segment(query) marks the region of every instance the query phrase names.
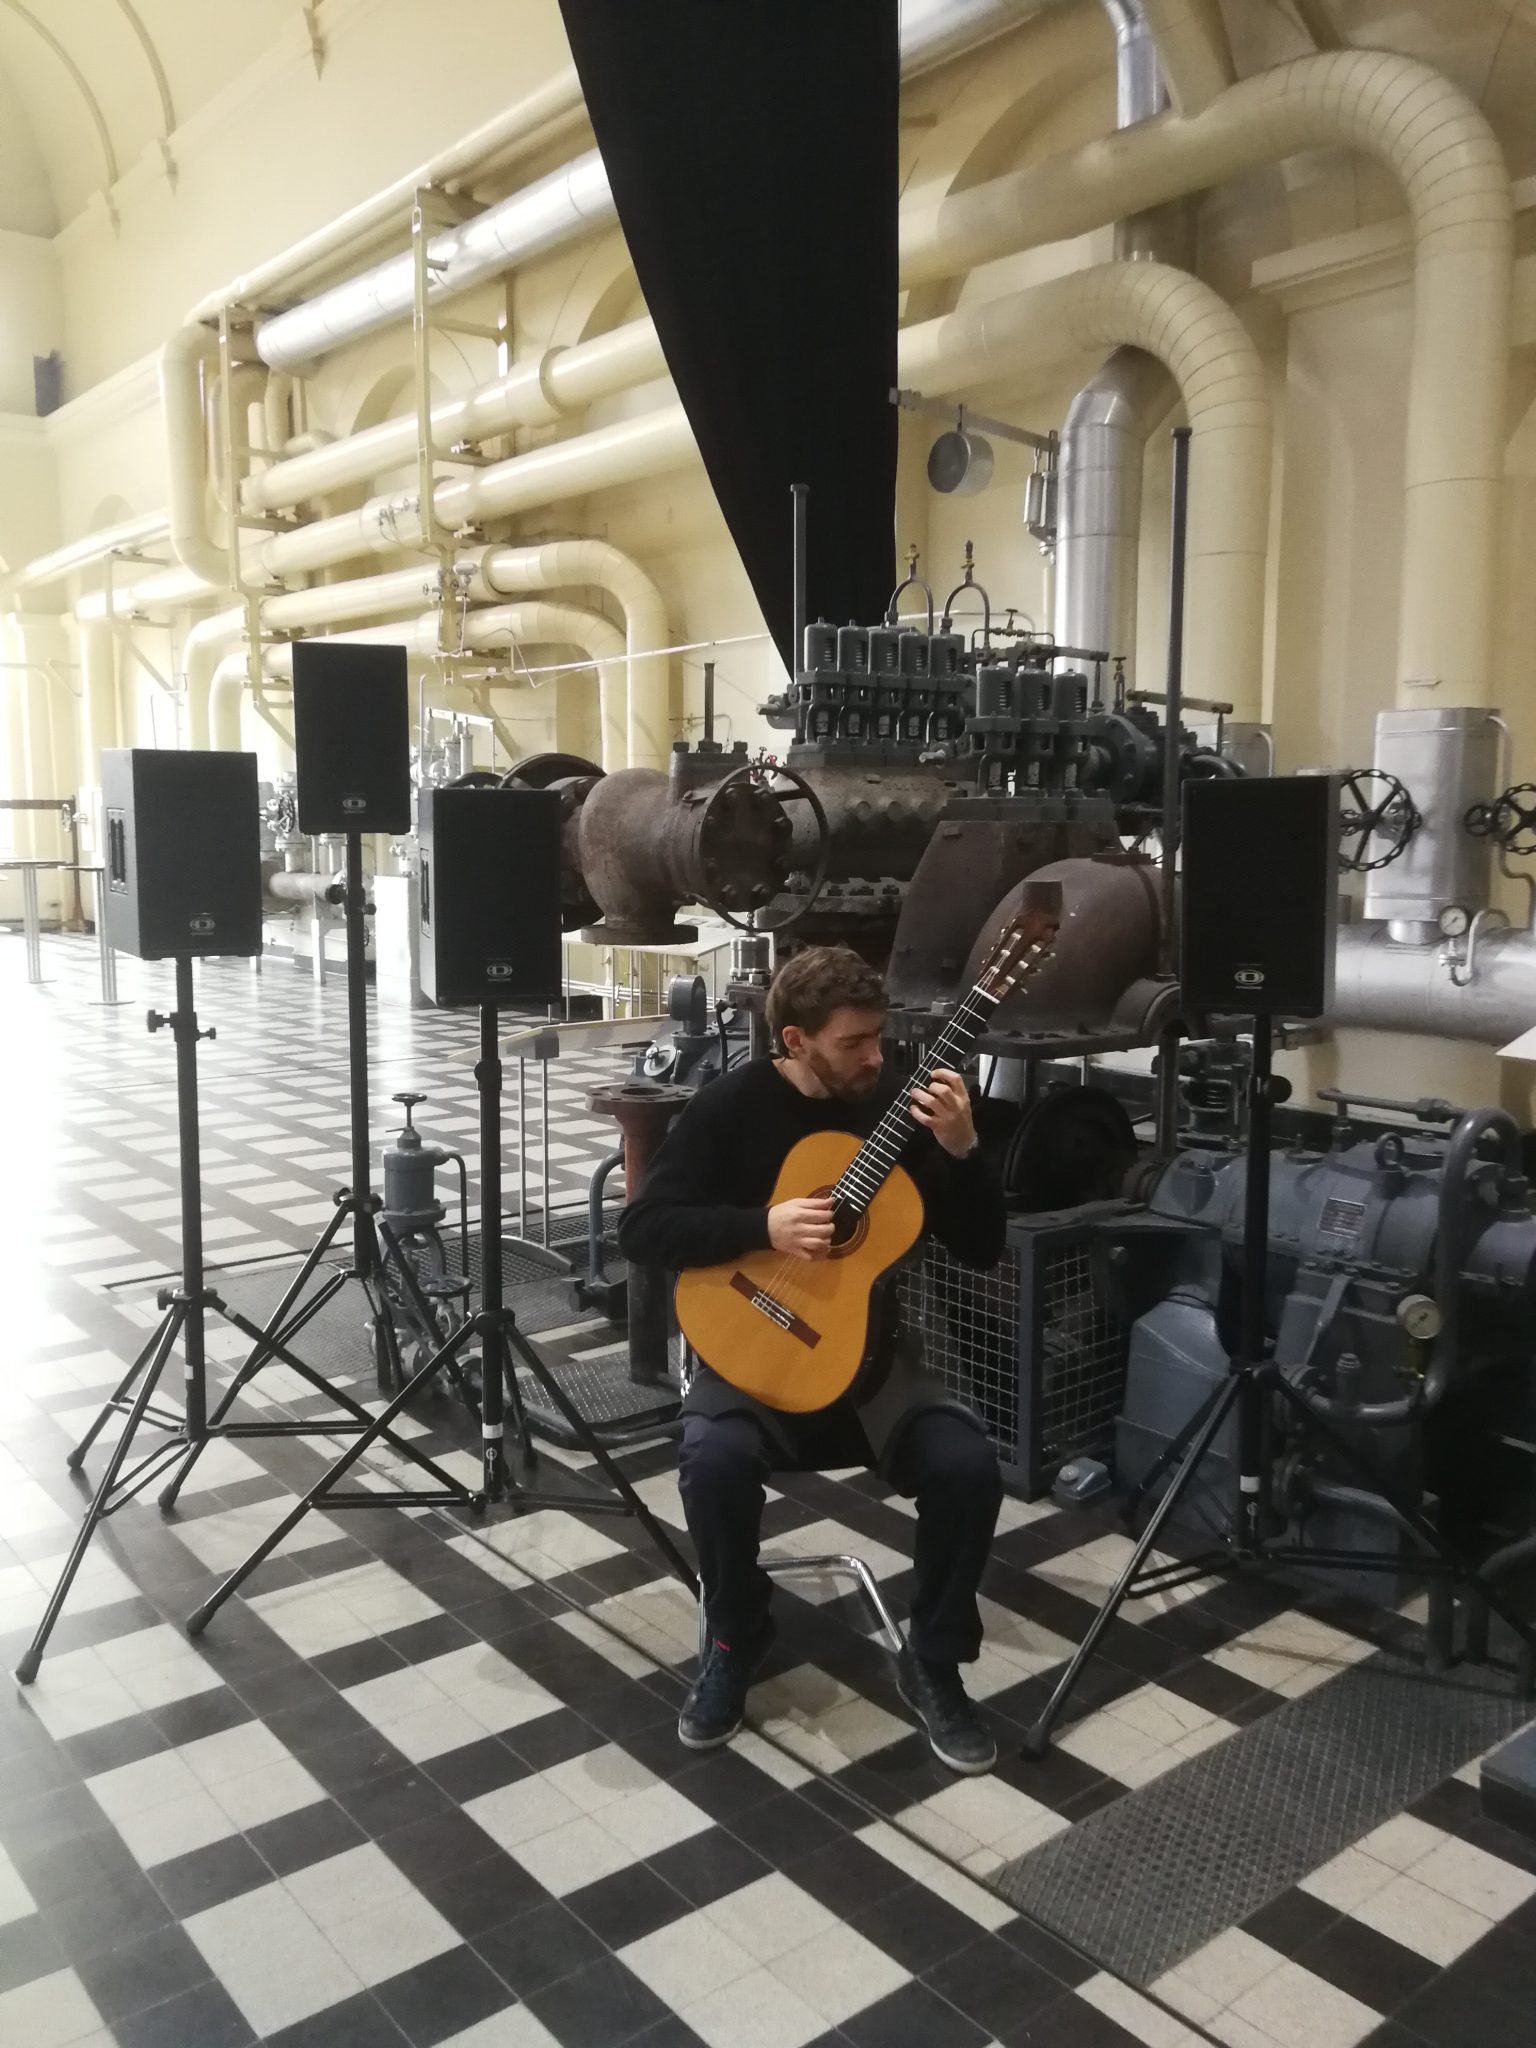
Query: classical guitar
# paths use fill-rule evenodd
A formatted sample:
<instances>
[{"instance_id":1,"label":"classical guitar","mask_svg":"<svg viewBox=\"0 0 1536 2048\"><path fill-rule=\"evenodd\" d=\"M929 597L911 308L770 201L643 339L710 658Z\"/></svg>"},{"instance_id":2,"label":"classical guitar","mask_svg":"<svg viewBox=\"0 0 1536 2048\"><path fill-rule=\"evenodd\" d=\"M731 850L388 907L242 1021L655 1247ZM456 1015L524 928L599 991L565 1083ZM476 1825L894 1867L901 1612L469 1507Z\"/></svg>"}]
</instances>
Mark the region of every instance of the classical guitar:
<instances>
[{"instance_id":1,"label":"classical guitar","mask_svg":"<svg viewBox=\"0 0 1536 2048\"><path fill-rule=\"evenodd\" d=\"M940 1068L960 1069L995 1007L1047 957L1056 936L1056 913L1026 906L1004 929L988 955L982 972L872 1134L862 1142L849 1132L818 1132L796 1142L781 1167L770 1203L827 1194L834 1202L834 1239L829 1257L811 1262L766 1249L717 1266L684 1270L677 1283L676 1306L680 1329L699 1357L729 1383L774 1409L801 1413L824 1408L848 1391L860 1372L869 1345L872 1295L879 1282L913 1248L924 1228L923 1203L915 1183L897 1160L918 1127L908 1112L909 1094Z\"/></svg>"}]
</instances>

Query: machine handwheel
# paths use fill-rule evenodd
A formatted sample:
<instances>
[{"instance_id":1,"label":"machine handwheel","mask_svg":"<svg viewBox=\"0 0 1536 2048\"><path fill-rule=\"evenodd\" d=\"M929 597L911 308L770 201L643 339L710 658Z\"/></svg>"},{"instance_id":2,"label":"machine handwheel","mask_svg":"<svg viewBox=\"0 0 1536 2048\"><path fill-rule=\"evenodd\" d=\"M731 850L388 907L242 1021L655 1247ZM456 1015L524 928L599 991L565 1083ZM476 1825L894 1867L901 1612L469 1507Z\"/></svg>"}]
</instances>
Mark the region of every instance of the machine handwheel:
<instances>
[{"instance_id":1,"label":"machine handwheel","mask_svg":"<svg viewBox=\"0 0 1536 2048\"><path fill-rule=\"evenodd\" d=\"M1423 820L1407 788L1397 776L1373 767L1348 771L1341 780L1340 867L1345 872L1373 872L1389 865L1404 853ZM1385 850L1373 856L1368 851L1373 837L1383 844Z\"/></svg>"},{"instance_id":2,"label":"machine handwheel","mask_svg":"<svg viewBox=\"0 0 1536 2048\"><path fill-rule=\"evenodd\" d=\"M1519 856L1536 855L1536 783L1527 782L1507 789L1489 805L1474 805L1467 811L1464 822L1468 831L1472 836L1493 838L1506 853Z\"/></svg>"},{"instance_id":3,"label":"machine handwheel","mask_svg":"<svg viewBox=\"0 0 1536 2048\"><path fill-rule=\"evenodd\" d=\"M817 832L815 859L810 888L803 903L771 927L750 918L743 920L706 896L701 899L714 914L735 929L752 932L784 932L802 920L817 901L826 879L831 853L830 827L825 808L813 788L800 775L767 759L746 763L723 778L710 795L704 816L705 822L724 792L734 784L744 781L767 790L782 802L803 801L810 805ZM787 789L779 788L779 783L792 785Z\"/></svg>"}]
</instances>

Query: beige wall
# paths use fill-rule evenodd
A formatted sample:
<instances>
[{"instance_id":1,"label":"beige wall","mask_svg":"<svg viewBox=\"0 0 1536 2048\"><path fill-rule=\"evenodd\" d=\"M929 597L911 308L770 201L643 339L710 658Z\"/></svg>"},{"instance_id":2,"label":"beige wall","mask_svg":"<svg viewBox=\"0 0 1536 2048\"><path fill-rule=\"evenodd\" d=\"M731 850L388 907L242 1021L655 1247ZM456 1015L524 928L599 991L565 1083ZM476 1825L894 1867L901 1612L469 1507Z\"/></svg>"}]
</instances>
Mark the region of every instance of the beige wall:
<instances>
[{"instance_id":1,"label":"beige wall","mask_svg":"<svg viewBox=\"0 0 1536 2048\"><path fill-rule=\"evenodd\" d=\"M446 28L415 0L348 0L328 7L324 69L290 27L177 134L175 191L150 156L135 162L116 190L117 229L99 204L86 205L48 242L0 234L0 279L29 277L26 332L0 318L0 411L46 334L62 332L72 402L48 423L0 419L0 553L11 566L57 542L165 503L165 463L152 354L199 296L336 215L562 69L567 61L555 0L463 0ZM1410 286L1406 253L1353 249L1347 237L1400 216L1400 199L1384 172L1336 152L1319 152L1223 186L1199 203L1197 269L1236 306L1269 368L1277 428L1266 689L1282 768L1368 761L1373 717L1393 695ZM908 194L967 185L1101 134L1113 120L1110 34L1095 0L1080 0L909 89L904 101L903 182ZM515 536L600 536L634 555L663 591L674 641L719 640L717 697L724 737L767 738L754 708L783 678L706 481L697 469L555 505L512 523ZM1518 178L1536 169L1536 22L1499 0L1332 0L1344 33L1437 62L1486 108ZM914 540L939 599L957 579L967 538L995 609L1049 624L1050 569L1020 522L1027 454L1001 442L992 486L974 500L935 498L923 478L931 423L904 418L894 571ZM1515 731L1517 780L1536 775L1529 654L1536 621L1536 377L1523 354L1513 364L1499 699ZM610 231L524 267L509 288L514 356L600 332L642 311L620 237ZM409 334L398 328L325 361L306 382L306 423L340 435L408 403ZM1504 1083L1487 1053L1357 1034L1309 1066L1411 1091L1496 1096ZM115 662L121 738L164 742L176 733L175 704L130 648L174 682L193 606L167 621L123 627ZM521 746L596 752L595 681L589 672L499 688L495 705ZM1153 434L1146 466L1137 678L1160 688L1165 663L1169 417ZM1108 229L909 294L903 317L924 318L1109 255ZM1038 429L1059 426L1074 389L1097 364L1088 358L965 394L979 408ZM1226 9L1241 72L1304 53L1308 43L1280 0L1237 0ZM35 681L20 716L21 684L6 684L13 774L27 783L60 771L68 746L41 748ZM443 336L433 361L439 393L468 389L493 367L490 344ZM656 404L665 386L614 399L585 419L519 434L491 452L505 455ZM704 648L671 663L675 730L697 733ZM243 736L273 766L283 750L248 705ZM575 660L573 648L519 648L523 668ZM39 593L33 611L69 610L79 585ZM82 783L94 781L90 732L73 741ZM505 302L498 290L460 308L470 318L493 315ZM79 636L67 618L56 630L70 659L79 660ZM1536 213L1521 216L1521 248L1536 246ZM521 183L581 142L518 171ZM375 556L329 575L390 566ZM601 594L572 592L569 601L603 608Z\"/></svg>"}]
</instances>

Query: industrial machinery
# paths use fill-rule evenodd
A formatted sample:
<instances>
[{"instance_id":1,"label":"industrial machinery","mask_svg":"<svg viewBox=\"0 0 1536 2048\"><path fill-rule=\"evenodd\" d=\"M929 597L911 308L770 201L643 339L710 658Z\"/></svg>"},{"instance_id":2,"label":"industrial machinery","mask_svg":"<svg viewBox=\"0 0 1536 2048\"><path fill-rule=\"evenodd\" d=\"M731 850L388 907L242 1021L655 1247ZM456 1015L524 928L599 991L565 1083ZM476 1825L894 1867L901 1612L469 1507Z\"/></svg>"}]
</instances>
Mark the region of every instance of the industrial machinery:
<instances>
[{"instance_id":1,"label":"industrial machinery","mask_svg":"<svg viewBox=\"0 0 1536 2048\"><path fill-rule=\"evenodd\" d=\"M465 1310L470 1290L467 1167L463 1154L427 1143L413 1123L414 1109L428 1098L419 1092L402 1091L391 1098L404 1107L404 1126L383 1154L383 1206L379 1220L414 1275L415 1287L406 1286L394 1260L387 1261L383 1270L386 1311L393 1316L403 1346L412 1347L406 1366L408 1376L438 1348ZM448 1212L436 1192L436 1174L449 1164L456 1165L460 1184L457 1259L451 1259L440 1231Z\"/></svg>"}]
</instances>

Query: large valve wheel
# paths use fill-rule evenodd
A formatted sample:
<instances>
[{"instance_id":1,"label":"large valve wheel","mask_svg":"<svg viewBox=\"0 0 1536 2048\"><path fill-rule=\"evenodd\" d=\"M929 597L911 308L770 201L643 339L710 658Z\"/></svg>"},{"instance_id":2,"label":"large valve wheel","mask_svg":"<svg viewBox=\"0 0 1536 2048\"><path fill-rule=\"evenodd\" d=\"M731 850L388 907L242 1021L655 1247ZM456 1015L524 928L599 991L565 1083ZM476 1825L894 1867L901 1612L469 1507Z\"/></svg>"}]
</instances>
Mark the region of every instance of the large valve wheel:
<instances>
[{"instance_id":1,"label":"large valve wheel","mask_svg":"<svg viewBox=\"0 0 1536 2048\"><path fill-rule=\"evenodd\" d=\"M1405 784L1396 776L1374 767L1346 771L1341 780L1340 796L1341 870L1358 873L1378 871L1402 856L1423 821ZM1380 850L1371 852L1373 840Z\"/></svg>"},{"instance_id":2,"label":"large valve wheel","mask_svg":"<svg viewBox=\"0 0 1536 2048\"><path fill-rule=\"evenodd\" d=\"M1536 855L1536 783L1527 782L1507 789L1491 805L1474 805L1467 811L1464 822L1472 836L1492 838L1507 854L1522 856Z\"/></svg>"},{"instance_id":3,"label":"large valve wheel","mask_svg":"<svg viewBox=\"0 0 1536 2048\"><path fill-rule=\"evenodd\" d=\"M699 833L703 838L713 812L727 791L740 784L766 791L782 803L803 801L809 804L816 827L815 858L811 883L804 902L771 926L757 921L755 912L742 920L708 895L701 897L713 913L735 929L751 932L784 932L801 921L817 901L826 879L831 853L831 836L827 813L815 791L800 775L766 758L746 763L723 778L710 795Z\"/></svg>"}]
</instances>

